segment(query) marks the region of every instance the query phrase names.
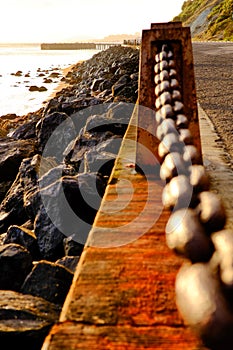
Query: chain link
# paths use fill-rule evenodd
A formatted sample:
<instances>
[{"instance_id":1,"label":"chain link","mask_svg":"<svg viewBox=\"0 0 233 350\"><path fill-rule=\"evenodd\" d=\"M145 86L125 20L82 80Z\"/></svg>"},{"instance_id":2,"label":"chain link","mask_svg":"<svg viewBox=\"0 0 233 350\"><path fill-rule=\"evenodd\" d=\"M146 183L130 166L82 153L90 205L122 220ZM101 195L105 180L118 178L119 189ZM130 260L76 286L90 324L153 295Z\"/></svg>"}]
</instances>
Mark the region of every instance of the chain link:
<instances>
[{"instance_id":1,"label":"chain link","mask_svg":"<svg viewBox=\"0 0 233 350\"><path fill-rule=\"evenodd\" d=\"M164 43L159 53L155 55L154 71L156 120L157 124L156 136L160 141L158 152L161 162L160 175L161 179L167 182L162 194L163 207L170 210L171 214L166 226L166 242L169 248L178 254L183 256L188 260L178 273L176 280L176 300L179 311L187 324L194 327L206 343L220 349L224 341L230 341L232 346L233 306L233 231L225 229L226 219L226 213L221 198L216 194L210 191L210 181L201 160L201 156L193 143L192 135L189 129L189 121L184 112L184 106L173 51L169 44Z\"/></svg>"}]
</instances>

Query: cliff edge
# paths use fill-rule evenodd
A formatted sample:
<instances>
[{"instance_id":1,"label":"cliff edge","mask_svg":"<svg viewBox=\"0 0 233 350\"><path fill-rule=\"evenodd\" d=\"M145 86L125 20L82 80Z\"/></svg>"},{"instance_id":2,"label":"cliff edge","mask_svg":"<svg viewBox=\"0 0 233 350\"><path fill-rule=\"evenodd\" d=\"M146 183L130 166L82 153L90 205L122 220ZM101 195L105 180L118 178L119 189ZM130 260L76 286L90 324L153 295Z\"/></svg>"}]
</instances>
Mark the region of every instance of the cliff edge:
<instances>
[{"instance_id":1,"label":"cliff edge","mask_svg":"<svg viewBox=\"0 0 233 350\"><path fill-rule=\"evenodd\" d=\"M183 4L181 13L172 20L175 21L182 21L185 26L190 26L192 37L195 40L212 40L229 41L233 41L233 0L186 0Z\"/></svg>"}]
</instances>

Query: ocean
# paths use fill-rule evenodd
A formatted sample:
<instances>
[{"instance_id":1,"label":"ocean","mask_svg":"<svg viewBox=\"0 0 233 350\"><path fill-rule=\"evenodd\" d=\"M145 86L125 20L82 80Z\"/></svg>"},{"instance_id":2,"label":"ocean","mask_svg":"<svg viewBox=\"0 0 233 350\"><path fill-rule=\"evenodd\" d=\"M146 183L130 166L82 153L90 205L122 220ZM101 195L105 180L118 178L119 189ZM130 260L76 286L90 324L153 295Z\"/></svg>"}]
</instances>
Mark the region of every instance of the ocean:
<instances>
[{"instance_id":1,"label":"ocean","mask_svg":"<svg viewBox=\"0 0 233 350\"><path fill-rule=\"evenodd\" d=\"M8 114L16 114L20 116L37 110L43 106L58 86L64 74L63 70L76 63L90 58L99 51L97 50L41 50L39 44L0 44L0 116ZM33 86L40 88L46 91L31 91Z\"/></svg>"}]
</instances>

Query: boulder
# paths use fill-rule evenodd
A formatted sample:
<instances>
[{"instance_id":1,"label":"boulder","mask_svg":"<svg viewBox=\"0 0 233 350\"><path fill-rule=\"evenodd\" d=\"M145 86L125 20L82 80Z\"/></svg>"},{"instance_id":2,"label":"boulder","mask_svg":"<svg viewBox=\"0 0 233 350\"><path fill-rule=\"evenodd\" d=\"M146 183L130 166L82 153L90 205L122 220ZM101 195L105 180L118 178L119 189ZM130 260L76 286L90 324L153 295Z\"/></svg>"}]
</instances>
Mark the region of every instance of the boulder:
<instances>
[{"instance_id":1,"label":"boulder","mask_svg":"<svg viewBox=\"0 0 233 350\"><path fill-rule=\"evenodd\" d=\"M53 324L58 321L60 311L60 307L41 298L29 295L25 296L24 294L18 292L6 290L0 290L0 312L1 316L0 321L0 330L1 348L14 349L21 348L25 350L40 350L42 346L45 337Z\"/></svg>"},{"instance_id":2,"label":"boulder","mask_svg":"<svg viewBox=\"0 0 233 350\"><path fill-rule=\"evenodd\" d=\"M85 153L83 164L83 169L81 165L80 171L97 172L103 176L110 176L116 158L118 154L122 139L116 136L114 136L100 143L95 147Z\"/></svg>"},{"instance_id":3,"label":"boulder","mask_svg":"<svg viewBox=\"0 0 233 350\"><path fill-rule=\"evenodd\" d=\"M40 252L43 258L54 261L64 255L63 243L63 239L72 235L76 235L76 241L82 244L84 244L100 204L106 185L104 180L99 174L93 173L83 173L76 176L64 176L49 186L41 189L40 194L42 199L43 205L40 209L35 219L34 226L35 235L36 235Z\"/></svg>"},{"instance_id":4,"label":"boulder","mask_svg":"<svg viewBox=\"0 0 233 350\"><path fill-rule=\"evenodd\" d=\"M62 305L69 290L72 281L73 275L69 270L62 266L54 263L43 260L39 261L41 262L36 263L31 272L27 277L24 282L20 291L24 294L29 294L35 296L40 297L55 304Z\"/></svg>"},{"instance_id":5,"label":"boulder","mask_svg":"<svg viewBox=\"0 0 233 350\"><path fill-rule=\"evenodd\" d=\"M0 139L0 181L5 181L14 180L18 172L19 167L22 160L33 155L35 151L35 146L33 140L15 140L11 138L5 139Z\"/></svg>"},{"instance_id":6,"label":"boulder","mask_svg":"<svg viewBox=\"0 0 233 350\"><path fill-rule=\"evenodd\" d=\"M14 290L18 291L23 283L25 278L32 268L32 257L27 249L18 244L11 243L9 244L5 244L0 247L0 272L1 270L0 279L0 289L10 290Z\"/></svg>"},{"instance_id":7,"label":"boulder","mask_svg":"<svg viewBox=\"0 0 233 350\"><path fill-rule=\"evenodd\" d=\"M19 169L20 177L20 181L25 191L28 191L39 184L38 183L39 178L58 165L54 158L50 157L41 157L41 155L37 154L36 153L33 157L24 159L21 164Z\"/></svg>"},{"instance_id":8,"label":"boulder","mask_svg":"<svg viewBox=\"0 0 233 350\"><path fill-rule=\"evenodd\" d=\"M1 202L4 198L7 192L10 188L12 184L12 181L4 181L0 182L0 204Z\"/></svg>"},{"instance_id":9,"label":"boulder","mask_svg":"<svg viewBox=\"0 0 233 350\"><path fill-rule=\"evenodd\" d=\"M63 152L69 143L74 139L75 135L73 123L66 113L54 112L45 116L37 126L37 131L38 149L41 154L43 151L43 156L46 157L50 156L55 158L59 161L63 161Z\"/></svg>"},{"instance_id":10,"label":"boulder","mask_svg":"<svg viewBox=\"0 0 233 350\"><path fill-rule=\"evenodd\" d=\"M24 223L24 222L28 220L28 217L24 207L23 195L24 191L22 186L20 182L20 178L19 173L6 195L4 199L0 205L0 233L6 232L6 231L10 225L15 224L19 225Z\"/></svg>"},{"instance_id":11,"label":"boulder","mask_svg":"<svg viewBox=\"0 0 233 350\"><path fill-rule=\"evenodd\" d=\"M19 71L18 71L13 75L20 77L18 76L22 76L22 72L23 73L20 69Z\"/></svg>"},{"instance_id":12,"label":"boulder","mask_svg":"<svg viewBox=\"0 0 233 350\"><path fill-rule=\"evenodd\" d=\"M84 133L89 132L89 133L100 132L98 133L110 132L114 134L115 135L124 135L128 125L128 119L123 119L123 118L120 120L108 117L110 116L106 113L101 115L95 116L97 115L92 115L88 118L84 129Z\"/></svg>"},{"instance_id":13,"label":"boulder","mask_svg":"<svg viewBox=\"0 0 233 350\"><path fill-rule=\"evenodd\" d=\"M41 92L47 91L48 89L46 87L42 86L40 87L39 87L38 91Z\"/></svg>"},{"instance_id":14,"label":"boulder","mask_svg":"<svg viewBox=\"0 0 233 350\"><path fill-rule=\"evenodd\" d=\"M113 82L111 80L107 79L105 80L103 80L99 85L99 90L102 92L106 90L111 90L111 88L113 84Z\"/></svg>"},{"instance_id":15,"label":"boulder","mask_svg":"<svg viewBox=\"0 0 233 350\"><path fill-rule=\"evenodd\" d=\"M28 139L35 138L36 136L36 128L37 120L32 120L30 121L25 123L16 128L14 131L9 134L9 138L10 137L14 139Z\"/></svg>"},{"instance_id":16,"label":"boulder","mask_svg":"<svg viewBox=\"0 0 233 350\"><path fill-rule=\"evenodd\" d=\"M76 269L78 262L80 258L80 256L66 256L56 261L56 265L60 265L65 267L67 269L72 273L74 273Z\"/></svg>"},{"instance_id":17,"label":"boulder","mask_svg":"<svg viewBox=\"0 0 233 350\"><path fill-rule=\"evenodd\" d=\"M25 210L29 218L33 221L39 210L42 203L41 203L39 183L39 177L52 169L57 166L57 162L52 158L48 158L42 157L37 154L32 157L24 159L21 164L19 169L20 181L23 188L23 202Z\"/></svg>"},{"instance_id":18,"label":"boulder","mask_svg":"<svg viewBox=\"0 0 233 350\"><path fill-rule=\"evenodd\" d=\"M98 151L94 149L95 150L90 149L92 150L86 152L85 155L84 159L79 169L79 171L88 172L97 172L103 176L109 176L110 174L116 158L116 155L110 153L104 152L98 152Z\"/></svg>"},{"instance_id":19,"label":"boulder","mask_svg":"<svg viewBox=\"0 0 233 350\"><path fill-rule=\"evenodd\" d=\"M64 255L63 243L64 235L55 225L56 223L51 220L45 208L42 205L39 209L35 217L34 226L34 231L37 238L38 245L40 254L43 259L54 261ZM61 215L59 207L54 209L57 215ZM54 220L60 220L57 216Z\"/></svg>"},{"instance_id":20,"label":"boulder","mask_svg":"<svg viewBox=\"0 0 233 350\"><path fill-rule=\"evenodd\" d=\"M80 256L82 253L84 246L85 245L81 244L77 241L78 235L77 233L77 235L73 235L68 237L65 237L63 241L65 255L68 256Z\"/></svg>"},{"instance_id":21,"label":"boulder","mask_svg":"<svg viewBox=\"0 0 233 350\"><path fill-rule=\"evenodd\" d=\"M67 165L69 165L73 166L76 171L79 171L80 166L84 159L84 157L85 153L96 146L98 143L108 139L113 136L113 133L112 133L108 131L104 133L95 133L94 135L89 133L82 134L75 139L67 148L65 152L65 158L64 160Z\"/></svg>"},{"instance_id":22,"label":"boulder","mask_svg":"<svg viewBox=\"0 0 233 350\"><path fill-rule=\"evenodd\" d=\"M98 78L100 79L94 79L92 84L91 86L91 90L94 92L98 90L99 90L99 87L100 83L101 83L105 80L102 78Z\"/></svg>"},{"instance_id":23,"label":"boulder","mask_svg":"<svg viewBox=\"0 0 233 350\"><path fill-rule=\"evenodd\" d=\"M123 90L123 88L124 88L126 84L124 83L115 83L112 87L112 94L114 97L120 94L121 90Z\"/></svg>"},{"instance_id":24,"label":"boulder","mask_svg":"<svg viewBox=\"0 0 233 350\"><path fill-rule=\"evenodd\" d=\"M34 92L39 91L39 87L34 85L33 85L29 87L29 91L32 92Z\"/></svg>"},{"instance_id":25,"label":"boulder","mask_svg":"<svg viewBox=\"0 0 233 350\"><path fill-rule=\"evenodd\" d=\"M12 225L11 225L8 229L7 233L4 239L4 244L14 243L22 246L27 249L30 253L33 259L34 260L38 260L39 256L39 251L37 243L37 240L35 235L34 232L22 226Z\"/></svg>"}]
</instances>

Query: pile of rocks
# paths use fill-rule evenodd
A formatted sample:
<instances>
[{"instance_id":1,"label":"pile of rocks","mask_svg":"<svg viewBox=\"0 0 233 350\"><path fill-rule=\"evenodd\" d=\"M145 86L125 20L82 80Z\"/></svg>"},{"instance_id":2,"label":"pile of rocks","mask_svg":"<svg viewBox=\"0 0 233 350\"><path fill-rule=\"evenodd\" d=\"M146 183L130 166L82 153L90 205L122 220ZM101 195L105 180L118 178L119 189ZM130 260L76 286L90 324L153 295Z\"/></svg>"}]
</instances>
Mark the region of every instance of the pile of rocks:
<instances>
[{"instance_id":1,"label":"pile of rocks","mask_svg":"<svg viewBox=\"0 0 233 350\"><path fill-rule=\"evenodd\" d=\"M89 60L75 65L66 77L67 87L59 92L40 110L20 119L16 116L17 124L11 119L11 131L7 136L0 139L0 241L0 340L7 340L7 349L22 345L26 349L40 349L44 339L50 328L58 319L60 311L72 281L73 274L103 195L123 136L137 98L138 80L138 63L139 53L136 49L118 46L110 48L95 55Z\"/></svg>"}]
</instances>

